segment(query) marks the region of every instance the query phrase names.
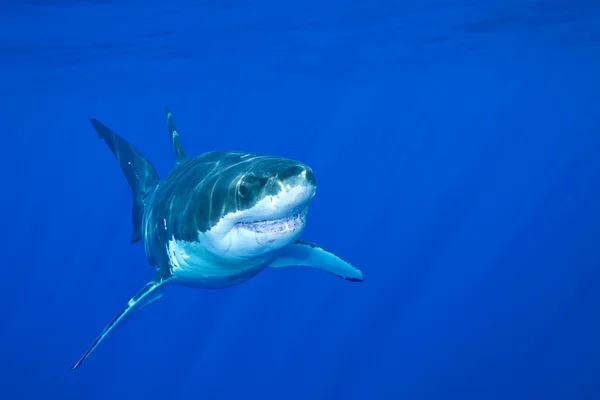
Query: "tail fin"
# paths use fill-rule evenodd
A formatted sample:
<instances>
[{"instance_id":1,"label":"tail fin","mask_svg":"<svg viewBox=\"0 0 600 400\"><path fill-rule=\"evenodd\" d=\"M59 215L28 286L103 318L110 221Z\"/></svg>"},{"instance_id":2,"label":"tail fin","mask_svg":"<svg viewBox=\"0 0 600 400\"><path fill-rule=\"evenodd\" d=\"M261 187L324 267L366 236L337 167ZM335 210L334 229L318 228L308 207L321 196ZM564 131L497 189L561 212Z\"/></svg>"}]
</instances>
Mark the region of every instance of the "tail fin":
<instances>
[{"instance_id":1,"label":"tail fin","mask_svg":"<svg viewBox=\"0 0 600 400\"><path fill-rule=\"evenodd\" d=\"M98 134L99 138L104 140L117 160L131 188L133 196L133 207L132 211L133 225L133 230L130 243L137 243L141 238L141 228L144 209L144 201L145 197L157 184L159 180L158 175L152 164L142 153L129 143L96 119L89 119Z\"/></svg>"},{"instance_id":2,"label":"tail fin","mask_svg":"<svg viewBox=\"0 0 600 400\"><path fill-rule=\"evenodd\" d=\"M176 163L178 163L188 157L183 148L179 135L177 131L174 123L172 114L169 108L165 106L166 117L169 134L173 148L176 160Z\"/></svg>"}]
</instances>

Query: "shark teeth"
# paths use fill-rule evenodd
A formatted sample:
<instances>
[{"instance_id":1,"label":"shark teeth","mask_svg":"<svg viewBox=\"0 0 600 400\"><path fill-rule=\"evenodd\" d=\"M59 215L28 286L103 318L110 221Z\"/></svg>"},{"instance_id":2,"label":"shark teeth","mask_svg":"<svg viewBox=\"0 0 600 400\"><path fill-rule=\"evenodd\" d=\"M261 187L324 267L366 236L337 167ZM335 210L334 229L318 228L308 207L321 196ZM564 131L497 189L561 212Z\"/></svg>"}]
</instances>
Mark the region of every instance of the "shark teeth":
<instances>
[{"instance_id":1,"label":"shark teeth","mask_svg":"<svg viewBox=\"0 0 600 400\"><path fill-rule=\"evenodd\" d=\"M273 220L269 220L253 222L241 222L236 224L237 227L246 229L256 233L282 233L299 229L305 224L305 213L300 212L284 218Z\"/></svg>"}]
</instances>

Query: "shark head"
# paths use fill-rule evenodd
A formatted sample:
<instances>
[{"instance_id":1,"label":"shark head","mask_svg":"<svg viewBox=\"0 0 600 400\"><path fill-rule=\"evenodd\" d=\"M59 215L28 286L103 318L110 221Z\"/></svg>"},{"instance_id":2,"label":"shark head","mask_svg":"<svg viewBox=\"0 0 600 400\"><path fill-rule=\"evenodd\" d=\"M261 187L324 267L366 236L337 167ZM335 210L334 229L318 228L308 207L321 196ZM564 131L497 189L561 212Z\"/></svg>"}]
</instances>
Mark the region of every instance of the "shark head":
<instances>
[{"instance_id":1,"label":"shark head","mask_svg":"<svg viewBox=\"0 0 600 400\"><path fill-rule=\"evenodd\" d=\"M208 229L198 235L204 249L220 260L236 262L267 256L296 241L305 227L308 210L316 191L316 180L310 167L298 161L279 157L249 156L247 161L224 171L216 177L212 192L211 200L213 209L222 210L217 218L213 219ZM207 216L197 213L198 225L205 222Z\"/></svg>"}]
</instances>

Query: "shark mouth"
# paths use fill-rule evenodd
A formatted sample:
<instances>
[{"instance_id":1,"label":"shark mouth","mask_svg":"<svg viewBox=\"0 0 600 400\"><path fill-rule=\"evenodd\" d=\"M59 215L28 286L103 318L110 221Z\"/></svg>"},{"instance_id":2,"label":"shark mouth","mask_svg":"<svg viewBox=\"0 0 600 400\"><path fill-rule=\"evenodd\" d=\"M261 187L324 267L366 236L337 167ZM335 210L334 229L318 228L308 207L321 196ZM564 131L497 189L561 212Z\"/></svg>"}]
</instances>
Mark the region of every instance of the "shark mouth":
<instances>
[{"instance_id":1,"label":"shark mouth","mask_svg":"<svg viewBox=\"0 0 600 400\"><path fill-rule=\"evenodd\" d=\"M306 215L306 209L302 211L280 219L270 220L265 220L253 222L239 222L235 224L236 227L245 229L257 233L284 233L296 230L302 228L305 223Z\"/></svg>"}]
</instances>

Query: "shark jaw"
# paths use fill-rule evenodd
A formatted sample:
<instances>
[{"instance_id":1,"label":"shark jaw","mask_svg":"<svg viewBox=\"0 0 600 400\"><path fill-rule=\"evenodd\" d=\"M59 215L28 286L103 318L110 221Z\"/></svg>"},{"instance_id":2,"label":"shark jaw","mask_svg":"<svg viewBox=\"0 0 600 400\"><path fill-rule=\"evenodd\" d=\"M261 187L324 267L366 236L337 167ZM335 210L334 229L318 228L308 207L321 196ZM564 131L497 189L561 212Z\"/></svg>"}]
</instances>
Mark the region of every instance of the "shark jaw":
<instances>
[{"instance_id":1,"label":"shark jaw","mask_svg":"<svg viewBox=\"0 0 600 400\"><path fill-rule=\"evenodd\" d=\"M296 231L304 228L306 221L306 217L308 210L308 206L298 212L294 213L288 216L282 218L266 220L262 220L253 222L237 222L234 226L235 229L244 229L257 234L282 234Z\"/></svg>"}]
</instances>

